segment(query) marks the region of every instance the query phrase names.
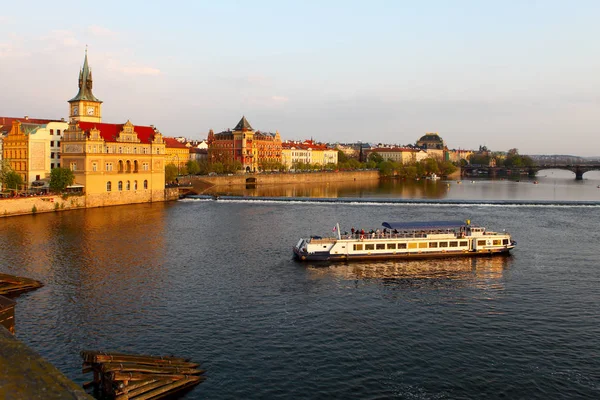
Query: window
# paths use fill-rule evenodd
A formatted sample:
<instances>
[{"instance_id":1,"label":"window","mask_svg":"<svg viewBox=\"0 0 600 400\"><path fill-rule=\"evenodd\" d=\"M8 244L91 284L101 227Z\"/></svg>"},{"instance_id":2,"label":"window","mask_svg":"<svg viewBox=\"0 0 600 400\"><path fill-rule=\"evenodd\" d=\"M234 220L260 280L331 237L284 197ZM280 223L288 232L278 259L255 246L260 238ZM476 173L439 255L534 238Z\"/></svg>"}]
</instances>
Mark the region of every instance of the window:
<instances>
[{"instance_id":1,"label":"window","mask_svg":"<svg viewBox=\"0 0 600 400\"><path fill-rule=\"evenodd\" d=\"M55 158L55 154L53 151L51 154L51 157L49 158L54 159Z\"/></svg>"},{"instance_id":2,"label":"window","mask_svg":"<svg viewBox=\"0 0 600 400\"><path fill-rule=\"evenodd\" d=\"M507 239L503 239L502 243L503 245L507 245L509 244L509 240Z\"/></svg>"},{"instance_id":3,"label":"window","mask_svg":"<svg viewBox=\"0 0 600 400\"><path fill-rule=\"evenodd\" d=\"M54 135L54 130L52 129L50 129L50 135Z\"/></svg>"},{"instance_id":4,"label":"window","mask_svg":"<svg viewBox=\"0 0 600 400\"><path fill-rule=\"evenodd\" d=\"M149 164L147 163L143 163L142 169L145 171L148 171L149 169Z\"/></svg>"},{"instance_id":5,"label":"window","mask_svg":"<svg viewBox=\"0 0 600 400\"><path fill-rule=\"evenodd\" d=\"M53 147L54 147L54 141L50 141L50 146Z\"/></svg>"},{"instance_id":6,"label":"window","mask_svg":"<svg viewBox=\"0 0 600 400\"><path fill-rule=\"evenodd\" d=\"M459 246L464 247L468 246L468 241L460 241L459 244Z\"/></svg>"},{"instance_id":7,"label":"window","mask_svg":"<svg viewBox=\"0 0 600 400\"><path fill-rule=\"evenodd\" d=\"M396 244L394 243L388 243L387 245L387 249L396 249Z\"/></svg>"},{"instance_id":8,"label":"window","mask_svg":"<svg viewBox=\"0 0 600 400\"><path fill-rule=\"evenodd\" d=\"M113 166L112 163L106 163L105 166L106 171L111 171L113 170Z\"/></svg>"},{"instance_id":9,"label":"window","mask_svg":"<svg viewBox=\"0 0 600 400\"><path fill-rule=\"evenodd\" d=\"M478 240L477 243L478 246L485 246L486 244L486 240Z\"/></svg>"},{"instance_id":10,"label":"window","mask_svg":"<svg viewBox=\"0 0 600 400\"><path fill-rule=\"evenodd\" d=\"M123 189L123 183L124 182L120 181L118 183L118 191L122 191Z\"/></svg>"},{"instance_id":11,"label":"window","mask_svg":"<svg viewBox=\"0 0 600 400\"><path fill-rule=\"evenodd\" d=\"M123 148L121 147L118 148L119 152L118 150L119 153L123 153Z\"/></svg>"},{"instance_id":12,"label":"window","mask_svg":"<svg viewBox=\"0 0 600 400\"><path fill-rule=\"evenodd\" d=\"M438 243L436 242L429 242L429 246L427 247L432 248L436 248L438 247Z\"/></svg>"},{"instance_id":13,"label":"window","mask_svg":"<svg viewBox=\"0 0 600 400\"><path fill-rule=\"evenodd\" d=\"M456 241L453 241L449 242L449 247L458 247L458 242Z\"/></svg>"},{"instance_id":14,"label":"window","mask_svg":"<svg viewBox=\"0 0 600 400\"><path fill-rule=\"evenodd\" d=\"M134 190L137 190L138 189L138 185L137 181L138 180L134 181Z\"/></svg>"},{"instance_id":15,"label":"window","mask_svg":"<svg viewBox=\"0 0 600 400\"><path fill-rule=\"evenodd\" d=\"M126 190L129 191L130 189L130 181L127 181L126 184Z\"/></svg>"},{"instance_id":16,"label":"window","mask_svg":"<svg viewBox=\"0 0 600 400\"><path fill-rule=\"evenodd\" d=\"M53 163L51 163L51 169L54 169L55 168L55 164Z\"/></svg>"},{"instance_id":17,"label":"window","mask_svg":"<svg viewBox=\"0 0 600 400\"><path fill-rule=\"evenodd\" d=\"M94 162L92 164L92 171L95 172L97 171L97 164L98 163Z\"/></svg>"},{"instance_id":18,"label":"window","mask_svg":"<svg viewBox=\"0 0 600 400\"><path fill-rule=\"evenodd\" d=\"M418 247L421 248L426 248L428 247L428 243L426 242L419 242Z\"/></svg>"},{"instance_id":19,"label":"window","mask_svg":"<svg viewBox=\"0 0 600 400\"><path fill-rule=\"evenodd\" d=\"M59 135L61 135L61 131L57 129L56 133L57 131L57 135L61 136Z\"/></svg>"},{"instance_id":20,"label":"window","mask_svg":"<svg viewBox=\"0 0 600 400\"><path fill-rule=\"evenodd\" d=\"M70 168L72 171L76 171L77 169L77 163L75 162L71 162L70 164Z\"/></svg>"},{"instance_id":21,"label":"window","mask_svg":"<svg viewBox=\"0 0 600 400\"><path fill-rule=\"evenodd\" d=\"M111 187L112 187L111 181L107 181L106 185L106 189L108 193L109 192L111 191Z\"/></svg>"},{"instance_id":22,"label":"window","mask_svg":"<svg viewBox=\"0 0 600 400\"><path fill-rule=\"evenodd\" d=\"M353 250L358 251L362 251L363 249L363 245L361 244L354 244L353 246Z\"/></svg>"},{"instance_id":23,"label":"window","mask_svg":"<svg viewBox=\"0 0 600 400\"><path fill-rule=\"evenodd\" d=\"M365 244L365 250L374 250L374 246L376 245L372 244Z\"/></svg>"},{"instance_id":24,"label":"window","mask_svg":"<svg viewBox=\"0 0 600 400\"><path fill-rule=\"evenodd\" d=\"M498 240L493 240L493 244L494 246L498 246L501 245L501 240L497 239Z\"/></svg>"},{"instance_id":25,"label":"window","mask_svg":"<svg viewBox=\"0 0 600 400\"><path fill-rule=\"evenodd\" d=\"M144 180L144 189L148 189L148 181L146 180Z\"/></svg>"},{"instance_id":26,"label":"window","mask_svg":"<svg viewBox=\"0 0 600 400\"><path fill-rule=\"evenodd\" d=\"M160 148L157 148L156 150L156 154L160 154Z\"/></svg>"},{"instance_id":27,"label":"window","mask_svg":"<svg viewBox=\"0 0 600 400\"><path fill-rule=\"evenodd\" d=\"M439 247L442 248L448 247L448 242L439 242Z\"/></svg>"},{"instance_id":28,"label":"window","mask_svg":"<svg viewBox=\"0 0 600 400\"><path fill-rule=\"evenodd\" d=\"M137 147L134 147L133 149L133 153L136 154L137 154Z\"/></svg>"},{"instance_id":29,"label":"window","mask_svg":"<svg viewBox=\"0 0 600 400\"><path fill-rule=\"evenodd\" d=\"M383 243L379 243L377 244L376 245L376 249L379 250L385 250L385 244Z\"/></svg>"},{"instance_id":30,"label":"window","mask_svg":"<svg viewBox=\"0 0 600 400\"><path fill-rule=\"evenodd\" d=\"M407 244L405 243L398 243L397 248L400 249L405 249L407 248Z\"/></svg>"}]
</instances>

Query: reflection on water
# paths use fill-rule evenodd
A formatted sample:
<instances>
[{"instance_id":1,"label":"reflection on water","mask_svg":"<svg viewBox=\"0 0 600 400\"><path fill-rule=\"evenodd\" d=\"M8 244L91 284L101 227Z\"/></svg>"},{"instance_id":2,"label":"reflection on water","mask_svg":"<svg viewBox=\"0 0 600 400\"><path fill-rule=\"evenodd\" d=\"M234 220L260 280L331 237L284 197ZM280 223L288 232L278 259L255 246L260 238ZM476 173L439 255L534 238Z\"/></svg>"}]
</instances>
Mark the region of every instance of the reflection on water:
<instances>
[{"instance_id":1,"label":"reflection on water","mask_svg":"<svg viewBox=\"0 0 600 400\"><path fill-rule=\"evenodd\" d=\"M427 260L398 260L375 262L357 262L324 266L316 264L308 264L307 268L311 277L316 278L328 275L332 275L345 280L368 279L381 279L387 282L395 282L407 284L430 280L459 280L472 282L475 286L479 282L489 280L496 280L502 277L503 273L511 265L512 256L498 256L496 257L467 257Z\"/></svg>"},{"instance_id":2,"label":"reflection on water","mask_svg":"<svg viewBox=\"0 0 600 400\"><path fill-rule=\"evenodd\" d=\"M583 181L577 181L566 171L556 171L546 170L537 178L522 177L517 180L499 179L495 180L483 179L445 180L434 181L424 180L419 181L391 179L303 184L257 185L254 189L243 186L231 187L214 187L203 194L254 197L302 197L325 198L423 199L474 200L513 200L576 201L600 201L600 190L597 182L590 171Z\"/></svg>"}]
</instances>

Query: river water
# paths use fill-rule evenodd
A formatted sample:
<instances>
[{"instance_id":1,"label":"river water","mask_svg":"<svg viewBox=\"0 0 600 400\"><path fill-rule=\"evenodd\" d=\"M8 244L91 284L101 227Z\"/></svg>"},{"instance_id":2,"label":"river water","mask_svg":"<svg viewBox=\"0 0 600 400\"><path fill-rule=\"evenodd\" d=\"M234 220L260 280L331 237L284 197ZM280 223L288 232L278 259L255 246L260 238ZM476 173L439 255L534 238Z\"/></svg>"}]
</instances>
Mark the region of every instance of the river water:
<instances>
[{"instance_id":1,"label":"river water","mask_svg":"<svg viewBox=\"0 0 600 400\"><path fill-rule=\"evenodd\" d=\"M17 298L16 335L79 384L92 378L81 374L79 352L85 349L182 356L201 362L209 378L186 395L186 399L292 398L305 399L354 398L462 399L485 398L600 398L600 193L600 179L588 178L581 182L559 173L532 181L482 181L401 183L361 186L323 185L317 195L305 187L285 187L297 196L332 197L331 190L341 199L336 202L255 200L251 199L187 200L166 204L146 204L0 219L0 271L44 281L45 287ZM509 231L519 243L511 257L423 261L397 261L323 265L292 262L291 249L299 237L310 234L329 234L338 221L343 231L355 226L376 228L384 221L468 219L492 229ZM391 200L406 199L410 194L427 202L396 203ZM271 188L261 195L279 195L282 189Z\"/></svg>"}]
</instances>

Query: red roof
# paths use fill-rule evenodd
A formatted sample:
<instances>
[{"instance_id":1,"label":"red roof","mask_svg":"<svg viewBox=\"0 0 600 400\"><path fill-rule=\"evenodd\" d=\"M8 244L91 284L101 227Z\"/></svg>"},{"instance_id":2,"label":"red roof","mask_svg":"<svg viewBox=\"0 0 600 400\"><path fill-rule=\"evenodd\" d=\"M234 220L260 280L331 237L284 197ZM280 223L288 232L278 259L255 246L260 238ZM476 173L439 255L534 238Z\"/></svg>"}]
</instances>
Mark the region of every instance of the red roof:
<instances>
[{"instance_id":1,"label":"red roof","mask_svg":"<svg viewBox=\"0 0 600 400\"><path fill-rule=\"evenodd\" d=\"M13 121L19 121L22 123L38 124L42 125L47 124L51 122L65 122L64 120L56 119L39 119L35 118L15 117L0 117L0 131L7 131L11 129Z\"/></svg>"},{"instance_id":2,"label":"red roof","mask_svg":"<svg viewBox=\"0 0 600 400\"><path fill-rule=\"evenodd\" d=\"M94 128L94 127L99 130L102 138L107 142L115 142L119 134L123 129L124 124L114 124L90 122L85 122L81 121L77 123L82 131L88 131ZM134 126L134 131L141 142L147 144L152 143L155 133L155 128L148 126Z\"/></svg>"},{"instance_id":3,"label":"red roof","mask_svg":"<svg viewBox=\"0 0 600 400\"><path fill-rule=\"evenodd\" d=\"M188 149L186 145L185 147L185 144L178 141L177 139L168 137L163 137L163 139L165 143L167 148L183 148Z\"/></svg>"},{"instance_id":4,"label":"red roof","mask_svg":"<svg viewBox=\"0 0 600 400\"><path fill-rule=\"evenodd\" d=\"M294 147L292 148L299 149L308 150L309 148L313 150L334 150L332 149L327 147L327 145L320 143L316 143L309 140L307 140L302 143L290 142L291 141L282 142L282 148L286 148L288 149Z\"/></svg>"}]
</instances>

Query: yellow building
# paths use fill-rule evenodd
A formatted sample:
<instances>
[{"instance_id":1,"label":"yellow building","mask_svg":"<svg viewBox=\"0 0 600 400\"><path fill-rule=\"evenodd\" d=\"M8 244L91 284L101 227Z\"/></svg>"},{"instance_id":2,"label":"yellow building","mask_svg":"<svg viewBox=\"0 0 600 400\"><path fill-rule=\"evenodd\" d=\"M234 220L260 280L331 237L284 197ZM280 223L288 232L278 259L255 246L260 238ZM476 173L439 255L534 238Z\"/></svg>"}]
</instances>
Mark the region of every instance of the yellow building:
<instances>
[{"instance_id":1,"label":"yellow building","mask_svg":"<svg viewBox=\"0 0 600 400\"><path fill-rule=\"evenodd\" d=\"M101 101L92 95L91 73L88 67L86 54L83 70L80 74L78 95L70 101L70 122L61 142L61 156L62 166L69 168L74 172L76 184L83 186L87 206L97 206L160 201L165 200L165 144L161 133L152 126L134 126L129 120L124 124L109 124L100 122ZM89 112L81 115L81 107L85 107Z\"/></svg>"},{"instance_id":2,"label":"yellow building","mask_svg":"<svg viewBox=\"0 0 600 400\"><path fill-rule=\"evenodd\" d=\"M296 165L303 164L324 167L330 164L338 165L338 150L330 148L325 145L320 143L316 143L311 140L307 140L303 142L297 142L287 141L282 143L282 163L286 168L291 169L295 168Z\"/></svg>"},{"instance_id":3,"label":"yellow building","mask_svg":"<svg viewBox=\"0 0 600 400\"><path fill-rule=\"evenodd\" d=\"M67 123L56 120L30 119L29 117L19 118L0 117L3 122L0 130L7 132L3 140L2 158L8 161L12 169L21 175L26 187L30 186L32 182L49 177L51 169L60 165L59 155L61 134L67 127ZM10 129L8 129L8 123L10 123Z\"/></svg>"},{"instance_id":4,"label":"yellow building","mask_svg":"<svg viewBox=\"0 0 600 400\"><path fill-rule=\"evenodd\" d=\"M170 138L164 137L163 139L165 143L166 149L165 165L173 164L173 165L177 166L179 172L183 171L187 167L187 163L190 159L190 148L185 144L174 138Z\"/></svg>"}]
</instances>

